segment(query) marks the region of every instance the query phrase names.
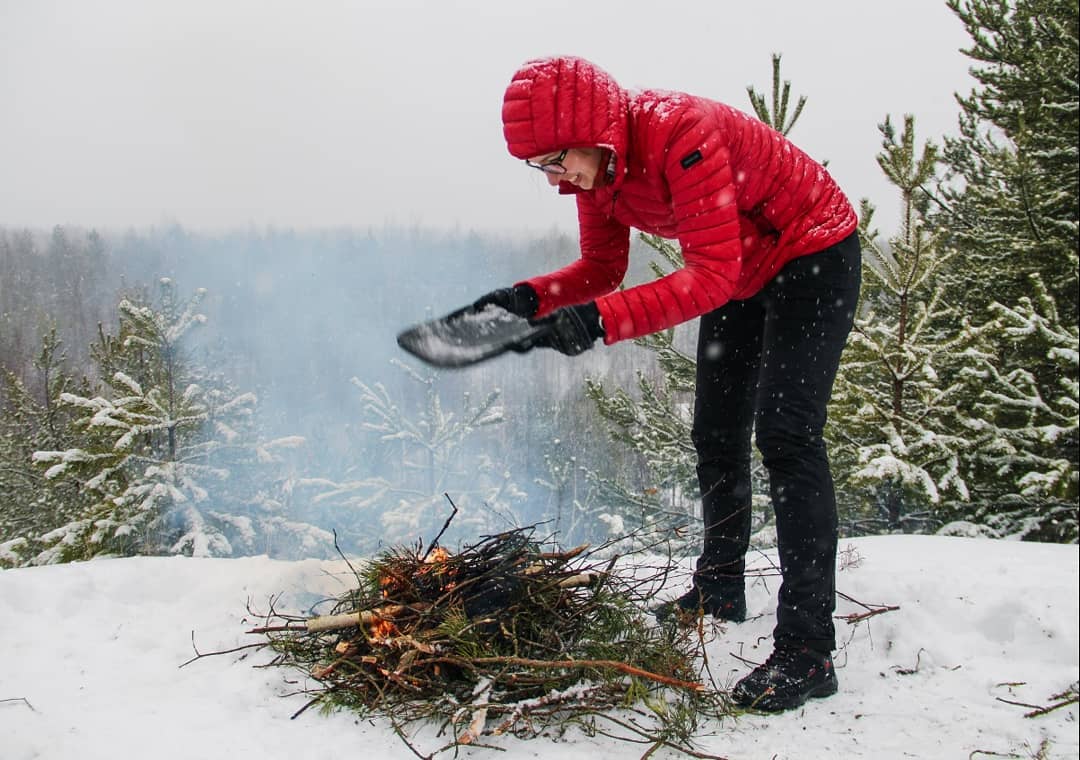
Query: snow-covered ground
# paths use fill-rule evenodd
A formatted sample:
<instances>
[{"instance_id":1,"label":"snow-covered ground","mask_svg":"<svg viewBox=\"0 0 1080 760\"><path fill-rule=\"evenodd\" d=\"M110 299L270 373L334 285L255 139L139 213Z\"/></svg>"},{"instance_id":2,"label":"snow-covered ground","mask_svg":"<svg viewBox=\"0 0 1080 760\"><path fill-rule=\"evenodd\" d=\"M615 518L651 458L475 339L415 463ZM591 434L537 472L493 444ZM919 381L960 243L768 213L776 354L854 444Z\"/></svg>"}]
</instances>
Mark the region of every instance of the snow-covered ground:
<instances>
[{"instance_id":1,"label":"snow-covered ground","mask_svg":"<svg viewBox=\"0 0 1080 760\"><path fill-rule=\"evenodd\" d=\"M247 600L263 607L269 595L281 593L300 610L319 597L343 592L351 578L338 562L275 562L264 558L214 560L138 558L0 571L0 758L211 760L218 758L414 757L387 726L340 713L327 717L311 710L290 721L304 698L282 696L295 672L252 667L268 655L210 657L179 668L192 654L192 636L200 651L222 650L255 641L244 633ZM699 751L732 758L1076 758L1080 754L1076 703L1037 717L1024 717L1035 706L1050 706L1054 695L1074 689L1080 674L1078 547L943 537L892 536L843 541L838 591L859 602L900 607L853 625L838 619L840 694L778 716L747 715L707 727L700 737ZM713 673L724 686L746 669L734 655L760 661L769 653L776 578L761 578L750 588L751 621L717 629L708 649ZM639 757L647 748L601 738L519 741L505 736L498 742L506 751L462 750L463 756L610 760ZM838 616L866 610L842 599ZM771 555L762 555L755 564L766 568Z\"/></svg>"}]
</instances>

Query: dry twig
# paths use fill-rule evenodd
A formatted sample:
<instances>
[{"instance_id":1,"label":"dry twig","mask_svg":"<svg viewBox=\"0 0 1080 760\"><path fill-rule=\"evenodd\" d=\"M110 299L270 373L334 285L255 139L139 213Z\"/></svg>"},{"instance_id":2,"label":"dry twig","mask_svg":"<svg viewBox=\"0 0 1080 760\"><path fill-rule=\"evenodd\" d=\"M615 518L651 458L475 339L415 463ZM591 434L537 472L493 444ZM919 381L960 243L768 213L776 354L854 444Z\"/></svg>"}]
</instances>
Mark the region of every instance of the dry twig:
<instances>
[{"instance_id":1,"label":"dry twig","mask_svg":"<svg viewBox=\"0 0 1080 760\"><path fill-rule=\"evenodd\" d=\"M897 611L901 608L897 605L875 604L868 604L857 600L837 590L836 595L845 600L864 608L867 611L862 613L850 613L846 615L837 615L836 619L844 620L850 625L854 625L862 621L880 614L893 611Z\"/></svg>"}]
</instances>

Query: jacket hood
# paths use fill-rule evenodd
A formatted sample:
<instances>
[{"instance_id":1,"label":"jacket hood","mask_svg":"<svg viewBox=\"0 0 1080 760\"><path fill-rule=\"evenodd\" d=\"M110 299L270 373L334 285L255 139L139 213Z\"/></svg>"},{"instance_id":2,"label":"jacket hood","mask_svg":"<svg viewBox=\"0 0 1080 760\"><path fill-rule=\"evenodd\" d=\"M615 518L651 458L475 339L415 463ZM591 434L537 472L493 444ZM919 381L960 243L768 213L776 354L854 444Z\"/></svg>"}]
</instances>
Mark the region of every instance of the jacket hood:
<instances>
[{"instance_id":1,"label":"jacket hood","mask_svg":"<svg viewBox=\"0 0 1080 760\"><path fill-rule=\"evenodd\" d=\"M624 162L628 143L629 119L629 96L608 73L589 61L575 57L550 57L528 61L513 76L504 96L502 111L504 134L510 154L521 160L570 148L600 147L612 150L620 164Z\"/></svg>"}]
</instances>

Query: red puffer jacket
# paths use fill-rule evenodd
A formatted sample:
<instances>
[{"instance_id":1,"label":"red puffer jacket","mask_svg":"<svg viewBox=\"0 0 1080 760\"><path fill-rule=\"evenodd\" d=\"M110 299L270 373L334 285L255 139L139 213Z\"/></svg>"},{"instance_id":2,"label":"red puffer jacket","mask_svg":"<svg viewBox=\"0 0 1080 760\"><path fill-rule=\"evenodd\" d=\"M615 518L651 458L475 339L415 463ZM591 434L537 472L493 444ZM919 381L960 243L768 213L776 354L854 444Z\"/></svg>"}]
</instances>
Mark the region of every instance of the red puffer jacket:
<instances>
[{"instance_id":1,"label":"red puffer jacket","mask_svg":"<svg viewBox=\"0 0 1080 760\"><path fill-rule=\"evenodd\" d=\"M854 209L825 169L766 124L722 103L681 93L652 90L632 94L620 87L608 73L581 58L561 57L531 61L516 72L505 94L502 116L509 152L517 158L537 157L567 148L603 147L615 155L615 178L586 192L561 182L560 193L577 193L581 258L560 270L526 280L539 295L539 316L566 305L596 300L610 344L668 328L708 312L733 299L746 299L761 290L790 259L824 250L851 234L858 224ZM627 270L630 227L679 241L685 262L684 268L651 282L617 292Z\"/></svg>"}]
</instances>

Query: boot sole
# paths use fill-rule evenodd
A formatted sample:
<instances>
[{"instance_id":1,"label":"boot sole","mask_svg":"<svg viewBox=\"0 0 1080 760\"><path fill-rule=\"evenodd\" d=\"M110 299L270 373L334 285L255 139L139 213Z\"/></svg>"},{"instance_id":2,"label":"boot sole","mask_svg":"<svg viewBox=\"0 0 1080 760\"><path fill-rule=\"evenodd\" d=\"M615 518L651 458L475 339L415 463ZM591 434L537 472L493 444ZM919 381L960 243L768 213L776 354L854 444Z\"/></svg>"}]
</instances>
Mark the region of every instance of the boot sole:
<instances>
[{"instance_id":1,"label":"boot sole","mask_svg":"<svg viewBox=\"0 0 1080 760\"><path fill-rule=\"evenodd\" d=\"M838 683L835 679L808 694L806 699L814 699L825 698L834 695L838 692Z\"/></svg>"}]
</instances>

